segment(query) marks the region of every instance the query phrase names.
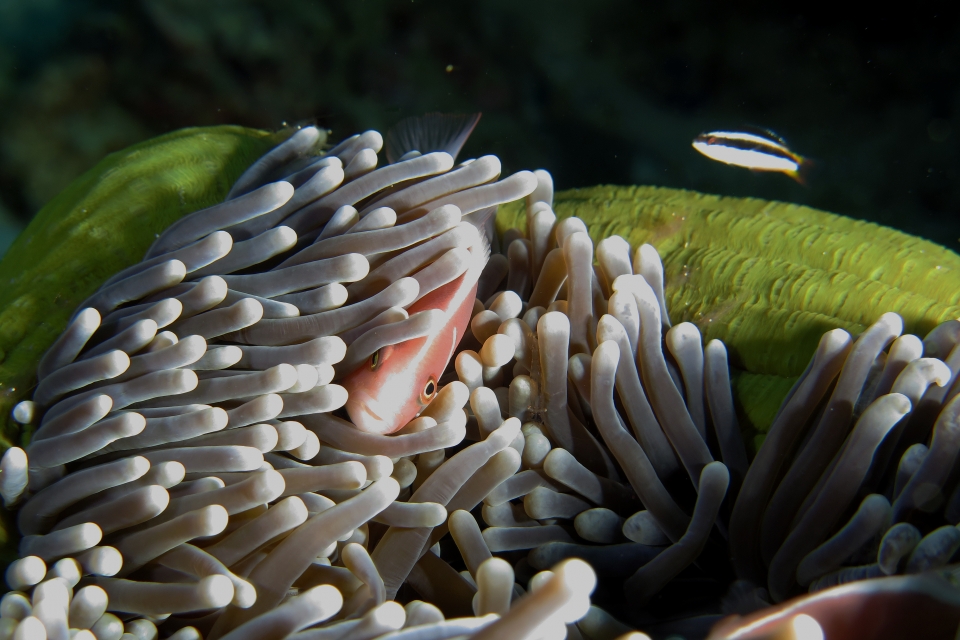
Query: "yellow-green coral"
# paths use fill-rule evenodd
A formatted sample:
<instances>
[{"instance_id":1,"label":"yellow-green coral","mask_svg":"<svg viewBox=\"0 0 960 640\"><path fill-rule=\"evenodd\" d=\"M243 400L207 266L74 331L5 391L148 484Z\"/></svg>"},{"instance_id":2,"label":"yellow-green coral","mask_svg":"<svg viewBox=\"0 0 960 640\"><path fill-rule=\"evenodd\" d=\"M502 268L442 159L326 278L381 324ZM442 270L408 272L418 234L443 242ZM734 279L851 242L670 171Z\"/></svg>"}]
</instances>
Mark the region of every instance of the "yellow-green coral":
<instances>
[{"instance_id":1,"label":"yellow-green coral","mask_svg":"<svg viewBox=\"0 0 960 640\"><path fill-rule=\"evenodd\" d=\"M857 333L887 310L902 314L907 330L921 335L937 324L960 315L960 257L938 245L882 227L799 206L749 199L727 198L653 187L597 187L557 193L554 209L560 218L576 215L586 222L595 241L614 233L626 237L634 247L647 241L657 247L663 257L672 319L696 321L707 338L721 338L729 347L735 367L732 383L744 417L755 427L768 426L780 401L804 367L822 333L837 326ZM3 414L0 450L23 437L8 420L11 406L30 392L39 358L64 328L75 308L109 276L140 259L157 234L186 213L219 202L242 171L284 136L233 126L181 130L110 155L45 207L0 262L0 410ZM517 203L501 208L497 227L523 226L523 207ZM0 522L0 562L14 554L10 522Z\"/></svg>"},{"instance_id":2,"label":"yellow-green coral","mask_svg":"<svg viewBox=\"0 0 960 640\"><path fill-rule=\"evenodd\" d=\"M139 261L157 234L183 215L221 201L236 178L257 158L286 136L234 126L185 129L155 138L110 155L88 171L42 209L0 262L0 424L0 448L5 449L21 437L8 417L14 404L29 394L39 359L60 332L77 306L114 273Z\"/></svg>"},{"instance_id":3,"label":"yellow-green coral","mask_svg":"<svg viewBox=\"0 0 960 640\"><path fill-rule=\"evenodd\" d=\"M665 188L604 186L557 193L554 207L560 218L576 215L586 222L594 241L615 233L626 237L634 247L645 242L655 245L663 257L672 319L697 322L706 337L722 339L730 348L735 390L745 417L761 430L770 422L777 405L807 362L823 332L839 326L856 334L887 310L902 314L907 330L921 335L940 322L960 316L960 257L943 247L887 228L796 205L741 198L728 198ZM0 263L0 408L5 417L14 403L29 393L38 359L63 328L72 311L110 275L139 260L157 233L186 213L219 201L240 172L284 135L229 126L181 130L110 155L45 207ZM522 205L506 205L497 216L499 229L523 225ZM18 435L7 424L0 445L12 443Z\"/></svg>"},{"instance_id":4,"label":"yellow-green coral","mask_svg":"<svg viewBox=\"0 0 960 640\"><path fill-rule=\"evenodd\" d=\"M729 198L667 188L600 186L557 193L554 208L559 218L577 216L584 220L595 242L614 233L625 237L634 248L645 242L656 246L663 260L668 301L672 322L689 321L698 324L706 339L720 338L729 348L735 371L733 384L745 416L761 431L770 423L778 404L807 364L823 332L839 327L857 334L886 311L895 311L905 319L905 331L922 335L941 322L960 316L960 256L942 246L884 227L802 206L747 198ZM517 204L501 208L497 222L499 230L524 225L523 208Z\"/></svg>"}]
</instances>

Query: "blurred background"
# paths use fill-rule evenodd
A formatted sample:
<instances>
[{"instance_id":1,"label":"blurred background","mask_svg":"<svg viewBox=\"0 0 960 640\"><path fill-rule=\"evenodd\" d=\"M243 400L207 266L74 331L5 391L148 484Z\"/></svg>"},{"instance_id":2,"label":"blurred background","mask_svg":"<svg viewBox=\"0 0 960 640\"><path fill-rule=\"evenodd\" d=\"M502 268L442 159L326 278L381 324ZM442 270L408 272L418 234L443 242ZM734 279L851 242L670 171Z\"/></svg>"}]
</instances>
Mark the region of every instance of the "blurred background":
<instances>
[{"instance_id":1,"label":"blurred background","mask_svg":"<svg viewBox=\"0 0 960 640\"><path fill-rule=\"evenodd\" d=\"M658 185L795 202L881 223L960 249L960 29L955 10L921 2L895 12L868 11L848 19L848 11L818 13L799 3L672 0L668 2L529 0L447 2L440 0L280 0L0 0L0 253L47 200L108 153L180 127L229 123L276 130L284 123L316 123L331 130L333 141L372 127L383 132L402 117L433 111L484 113L464 154L496 153L506 169L547 168L560 189L605 183ZM689 142L701 131L744 125L772 128L818 165L807 188L779 174L758 174L712 162L693 151Z\"/></svg>"}]
</instances>

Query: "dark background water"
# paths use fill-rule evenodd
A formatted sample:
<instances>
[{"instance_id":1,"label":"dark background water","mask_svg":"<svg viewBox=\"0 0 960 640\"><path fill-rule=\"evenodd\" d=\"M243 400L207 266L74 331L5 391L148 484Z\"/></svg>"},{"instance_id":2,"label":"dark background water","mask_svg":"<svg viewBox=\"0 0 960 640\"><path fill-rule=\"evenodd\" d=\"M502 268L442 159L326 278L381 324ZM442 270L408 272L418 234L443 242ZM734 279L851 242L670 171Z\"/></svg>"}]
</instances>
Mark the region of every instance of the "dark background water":
<instances>
[{"instance_id":1,"label":"dark background water","mask_svg":"<svg viewBox=\"0 0 960 640\"><path fill-rule=\"evenodd\" d=\"M796 202L890 225L960 250L960 23L953 9L919 2L887 12L878 5L848 18L856 3L821 13L802 3L661 2L353 0L349 2L202 0L0 0L0 250L45 202L110 151L180 127L226 123L276 129L283 123L315 122L332 130L333 140L370 127L383 131L403 116L433 111L481 111L485 114L465 153L498 153L507 170L547 167L560 189L604 183L651 184ZM806 189L783 175L759 174L711 162L690 149L691 138L703 130L746 125L769 127L787 137L795 151L815 159L818 170Z\"/></svg>"}]
</instances>

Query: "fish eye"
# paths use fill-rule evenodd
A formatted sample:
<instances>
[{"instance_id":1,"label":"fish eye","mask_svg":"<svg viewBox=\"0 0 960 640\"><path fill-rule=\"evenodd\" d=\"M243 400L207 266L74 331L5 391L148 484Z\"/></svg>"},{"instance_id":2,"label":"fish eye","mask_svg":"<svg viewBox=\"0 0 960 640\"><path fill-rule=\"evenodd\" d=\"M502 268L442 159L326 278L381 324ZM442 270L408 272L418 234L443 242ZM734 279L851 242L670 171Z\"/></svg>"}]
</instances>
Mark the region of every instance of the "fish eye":
<instances>
[{"instance_id":1,"label":"fish eye","mask_svg":"<svg viewBox=\"0 0 960 640\"><path fill-rule=\"evenodd\" d=\"M370 371L377 371L388 359L391 355L395 345L388 345L383 347L382 347L373 353L370 358Z\"/></svg>"},{"instance_id":2,"label":"fish eye","mask_svg":"<svg viewBox=\"0 0 960 640\"><path fill-rule=\"evenodd\" d=\"M421 393L420 400L422 404L426 404L430 402L437 392L437 387L436 380L431 376L426 383Z\"/></svg>"}]
</instances>

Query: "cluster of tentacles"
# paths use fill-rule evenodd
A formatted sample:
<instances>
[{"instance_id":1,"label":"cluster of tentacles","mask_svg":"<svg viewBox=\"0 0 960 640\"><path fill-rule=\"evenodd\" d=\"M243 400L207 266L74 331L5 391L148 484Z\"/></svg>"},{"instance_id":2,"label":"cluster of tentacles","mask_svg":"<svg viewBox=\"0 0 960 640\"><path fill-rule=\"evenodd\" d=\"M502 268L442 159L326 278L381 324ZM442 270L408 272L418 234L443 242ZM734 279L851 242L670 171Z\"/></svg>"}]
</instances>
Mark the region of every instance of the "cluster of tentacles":
<instances>
[{"instance_id":1,"label":"cluster of tentacles","mask_svg":"<svg viewBox=\"0 0 960 640\"><path fill-rule=\"evenodd\" d=\"M640 629L655 635L703 635L726 613L749 613L803 592L870 577L921 574L857 582L846 597L937 591L948 613L937 622L955 631L960 599L939 573L960 547L959 403L953 381L960 364L960 321L941 325L924 340L902 335L898 316L887 314L855 340L841 330L830 332L786 401L753 462L748 462L731 397L726 347L717 340L704 345L694 324L670 325L658 252L611 236L594 246L581 220L555 218L549 173L523 171L498 182L500 163L493 155L455 165L453 152L409 153L377 169L382 139L375 131L352 137L322 155L315 150L316 131L307 127L245 172L222 204L187 216L161 234L142 262L114 276L84 304L40 364L34 400L19 404L14 415L35 430L28 450L10 449L0 463L0 494L17 512L21 557L6 572L11 590L0 603L0 633L14 637L261 638L614 638ZM384 347L428 334L435 326L428 313L408 315L406 307L464 273L479 232L467 216L525 196L528 229L508 231L482 274L470 326L433 402L415 419L391 436L363 433L345 419L346 390L334 383ZM770 611L762 633L834 628L836 611L814 599L782 615ZM736 619L715 631L719 638L744 631Z\"/></svg>"}]
</instances>

